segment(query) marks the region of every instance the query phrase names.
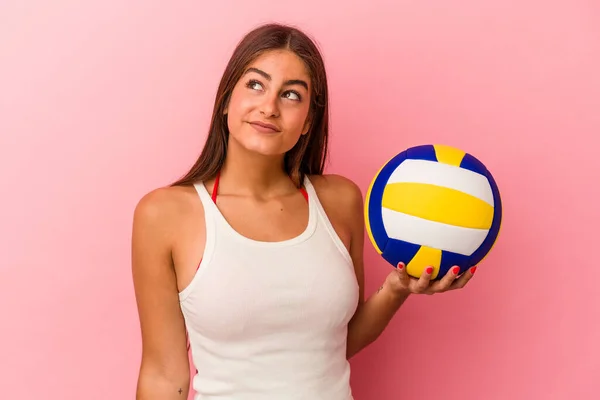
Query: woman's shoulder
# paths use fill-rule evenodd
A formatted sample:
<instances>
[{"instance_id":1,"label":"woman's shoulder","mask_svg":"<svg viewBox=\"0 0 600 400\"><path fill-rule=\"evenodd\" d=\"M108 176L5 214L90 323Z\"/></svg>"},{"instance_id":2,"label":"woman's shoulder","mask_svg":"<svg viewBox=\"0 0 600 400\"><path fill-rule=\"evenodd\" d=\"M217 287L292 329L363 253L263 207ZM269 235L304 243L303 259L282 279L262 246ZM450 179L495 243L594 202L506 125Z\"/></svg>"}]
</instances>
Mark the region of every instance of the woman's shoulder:
<instances>
[{"instance_id":1,"label":"woman's shoulder","mask_svg":"<svg viewBox=\"0 0 600 400\"><path fill-rule=\"evenodd\" d=\"M326 211L330 211L338 210L347 216L349 213L354 214L358 211L362 217L363 197L360 187L353 181L347 177L337 174L326 174L322 175L310 175L309 179Z\"/></svg>"},{"instance_id":2,"label":"woman's shoulder","mask_svg":"<svg viewBox=\"0 0 600 400\"><path fill-rule=\"evenodd\" d=\"M148 192L142 196L136 205L134 212L134 221L148 227L152 226L163 229L178 223L182 219L203 209L194 186L168 186L154 189Z\"/></svg>"},{"instance_id":3,"label":"woman's shoulder","mask_svg":"<svg viewBox=\"0 0 600 400\"><path fill-rule=\"evenodd\" d=\"M337 174L324 174L322 175L310 175L309 178L315 189L325 195L346 198L350 200L355 201L359 199L362 200L362 193L358 185L353 181L347 177Z\"/></svg>"}]
</instances>

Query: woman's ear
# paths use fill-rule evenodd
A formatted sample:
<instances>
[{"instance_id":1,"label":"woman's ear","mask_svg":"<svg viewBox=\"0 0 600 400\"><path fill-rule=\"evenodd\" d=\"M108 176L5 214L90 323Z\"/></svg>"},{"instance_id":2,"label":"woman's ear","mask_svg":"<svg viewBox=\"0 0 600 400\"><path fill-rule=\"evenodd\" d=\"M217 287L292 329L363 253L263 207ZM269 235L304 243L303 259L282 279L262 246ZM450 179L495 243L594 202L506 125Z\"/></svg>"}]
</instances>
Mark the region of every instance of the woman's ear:
<instances>
[{"instance_id":1,"label":"woman's ear","mask_svg":"<svg viewBox=\"0 0 600 400\"><path fill-rule=\"evenodd\" d=\"M305 123L303 129L302 135L306 135L310 130L312 125L312 112L307 118Z\"/></svg>"},{"instance_id":2,"label":"woman's ear","mask_svg":"<svg viewBox=\"0 0 600 400\"><path fill-rule=\"evenodd\" d=\"M228 96L226 96L224 100L224 104L225 102L223 109L223 115L227 115L228 111L229 101L230 97Z\"/></svg>"}]
</instances>

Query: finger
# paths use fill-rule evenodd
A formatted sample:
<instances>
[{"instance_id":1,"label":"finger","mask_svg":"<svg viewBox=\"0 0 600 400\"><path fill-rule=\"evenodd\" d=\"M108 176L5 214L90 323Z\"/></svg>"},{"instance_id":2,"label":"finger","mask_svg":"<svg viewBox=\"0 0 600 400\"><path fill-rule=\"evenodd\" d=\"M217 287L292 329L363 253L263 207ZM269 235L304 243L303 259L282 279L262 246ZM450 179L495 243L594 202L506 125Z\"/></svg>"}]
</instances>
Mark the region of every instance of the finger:
<instances>
[{"instance_id":1,"label":"finger","mask_svg":"<svg viewBox=\"0 0 600 400\"><path fill-rule=\"evenodd\" d=\"M435 282L431 285L430 290L434 292L444 292L450 289L453 283L455 283L457 277L460 270L460 266L454 266L449 269L445 276L441 279Z\"/></svg>"},{"instance_id":2,"label":"finger","mask_svg":"<svg viewBox=\"0 0 600 400\"><path fill-rule=\"evenodd\" d=\"M430 284L431 278L431 276L433 272L433 268L430 266L426 268L425 268L418 280L414 283L413 288L413 292L416 293L425 293L427 290Z\"/></svg>"},{"instance_id":3,"label":"finger","mask_svg":"<svg viewBox=\"0 0 600 400\"><path fill-rule=\"evenodd\" d=\"M462 288L468 283L473 276L477 268L478 267L474 266L469 269L469 270L464 273L463 273L461 277L455 280L450 289L452 290Z\"/></svg>"},{"instance_id":4,"label":"finger","mask_svg":"<svg viewBox=\"0 0 600 400\"><path fill-rule=\"evenodd\" d=\"M409 287L410 281L410 277L407 273L406 270L405 265L403 262L399 262L397 265L396 271L398 275L398 277L400 281L405 287Z\"/></svg>"}]
</instances>

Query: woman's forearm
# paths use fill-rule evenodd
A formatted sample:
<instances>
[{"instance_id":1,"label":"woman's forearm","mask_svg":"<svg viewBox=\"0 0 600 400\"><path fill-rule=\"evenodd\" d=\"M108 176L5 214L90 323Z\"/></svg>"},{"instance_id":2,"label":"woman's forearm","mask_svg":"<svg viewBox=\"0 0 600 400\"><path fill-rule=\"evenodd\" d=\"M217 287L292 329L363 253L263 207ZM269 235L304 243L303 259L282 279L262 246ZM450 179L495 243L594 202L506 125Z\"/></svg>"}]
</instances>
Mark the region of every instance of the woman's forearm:
<instances>
[{"instance_id":1,"label":"woman's forearm","mask_svg":"<svg viewBox=\"0 0 600 400\"><path fill-rule=\"evenodd\" d=\"M409 293L395 293L384 285L366 301L359 307L349 324L348 331L347 356L348 360L364 348L376 340L387 326L397 311L409 296Z\"/></svg>"}]
</instances>

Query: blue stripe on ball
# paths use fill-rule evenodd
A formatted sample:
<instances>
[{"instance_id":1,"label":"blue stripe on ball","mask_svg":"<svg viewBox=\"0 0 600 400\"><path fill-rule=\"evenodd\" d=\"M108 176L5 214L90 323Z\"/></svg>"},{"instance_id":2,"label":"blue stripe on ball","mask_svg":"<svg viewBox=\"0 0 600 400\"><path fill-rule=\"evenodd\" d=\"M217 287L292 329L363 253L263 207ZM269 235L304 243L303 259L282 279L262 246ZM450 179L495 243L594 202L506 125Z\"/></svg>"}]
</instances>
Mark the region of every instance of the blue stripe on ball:
<instances>
[{"instance_id":1,"label":"blue stripe on ball","mask_svg":"<svg viewBox=\"0 0 600 400\"><path fill-rule=\"evenodd\" d=\"M415 159L432 161L437 162L437 157L435 151L434 145L419 145L421 146L416 146L409 149L402 153L407 153L405 159Z\"/></svg>"},{"instance_id":2,"label":"blue stripe on ball","mask_svg":"<svg viewBox=\"0 0 600 400\"><path fill-rule=\"evenodd\" d=\"M481 162L471 155L467 153L463 158L461 162L460 167L482 175L485 175L489 177L488 172L485 166Z\"/></svg>"},{"instance_id":3,"label":"blue stripe on ball","mask_svg":"<svg viewBox=\"0 0 600 400\"><path fill-rule=\"evenodd\" d=\"M458 266L462 269L458 272L461 273L465 271L471 266L470 263L471 256L467 256L443 250L442 253L440 269L438 275L439 279L443 278L451 268L455 266Z\"/></svg>"},{"instance_id":4,"label":"blue stripe on ball","mask_svg":"<svg viewBox=\"0 0 600 400\"><path fill-rule=\"evenodd\" d=\"M493 194L494 206L494 214L491 226L485 239L478 249L471 255L471 259L470 261L471 265L475 265L481 262L482 259L489 253L499 234L502 217L502 203L498 187L492 175L486 170L484 173L488 180Z\"/></svg>"},{"instance_id":5,"label":"blue stripe on ball","mask_svg":"<svg viewBox=\"0 0 600 400\"><path fill-rule=\"evenodd\" d=\"M382 201L384 190L390 176L395 170L406 158L406 152L402 152L397 155L388 162L381 170L375 179L371 192L368 208L370 229L374 240L382 251L385 249L389 238L385 229L382 216Z\"/></svg>"},{"instance_id":6,"label":"blue stripe on ball","mask_svg":"<svg viewBox=\"0 0 600 400\"><path fill-rule=\"evenodd\" d=\"M399 262L403 262L406 266L409 263L418 251L420 249L421 245L411 243L391 238L390 238L387 243L382 253L382 257L393 266L396 267Z\"/></svg>"}]
</instances>

